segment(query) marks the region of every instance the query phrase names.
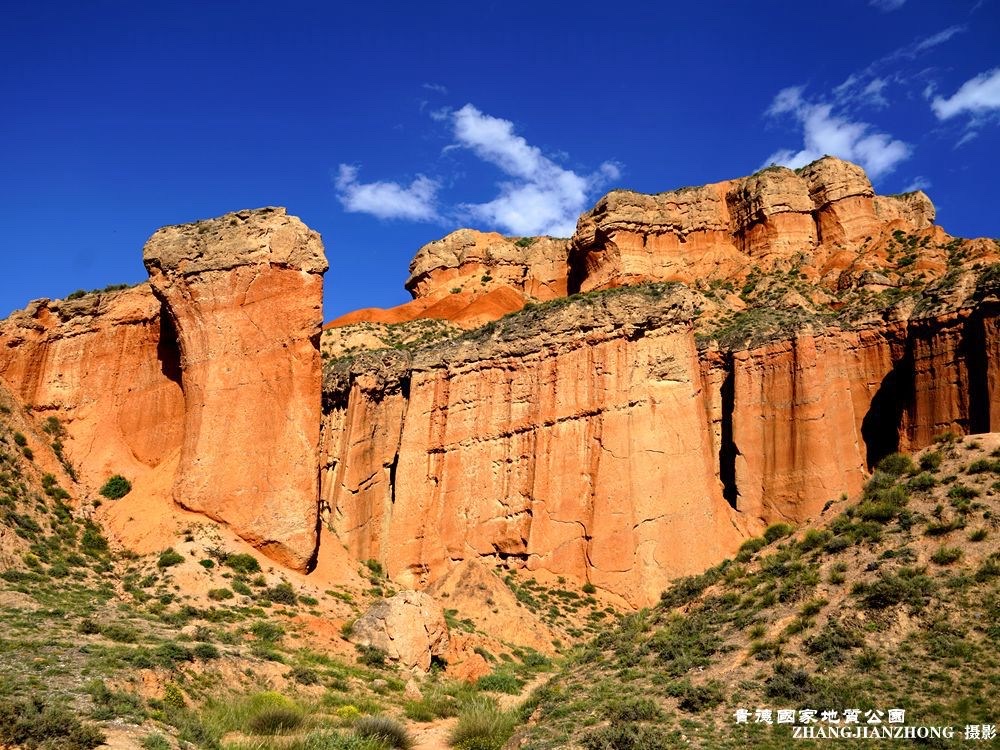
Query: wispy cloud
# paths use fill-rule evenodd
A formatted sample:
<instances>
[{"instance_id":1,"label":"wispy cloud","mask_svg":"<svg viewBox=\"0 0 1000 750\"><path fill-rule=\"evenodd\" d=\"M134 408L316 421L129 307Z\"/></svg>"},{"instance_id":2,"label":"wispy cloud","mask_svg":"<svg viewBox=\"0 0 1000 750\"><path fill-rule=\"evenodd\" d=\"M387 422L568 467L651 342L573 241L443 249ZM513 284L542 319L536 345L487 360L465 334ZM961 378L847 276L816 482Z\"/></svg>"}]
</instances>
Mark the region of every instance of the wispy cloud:
<instances>
[{"instance_id":1,"label":"wispy cloud","mask_svg":"<svg viewBox=\"0 0 1000 750\"><path fill-rule=\"evenodd\" d=\"M480 160L497 168L504 177L498 184L498 193L494 199L483 203L462 203L453 206L441 205L439 180L419 174L407 185L392 181L359 182L357 167L341 163L335 182L338 198L347 211L371 214L381 219L404 219L418 221L475 222L513 234L569 236L575 231L576 220L597 191L621 175L620 166L612 161L603 162L592 174L579 173L560 165L517 133L513 122L484 113L470 103L457 110L446 107L427 112L431 120L446 124L453 142L443 148L443 153L466 150Z\"/></svg>"},{"instance_id":2,"label":"wispy cloud","mask_svg":"<svg viewBox=\"0 0 1000 750\"><path fill-rule=\"evenodd\" d=\"M439 94L446 95L448 94L448 89L443 85L435 83L423 83L422 88Z\"/></svg>"},{"instance_id":3,"label":"wispy cloud","mask_svg":"<svg viewBox=\"0 0 1000 750\"><path fill-rule=\"evenodd\" d=\"M778 93L766 113L772 117L791 116L802 128L802 149L782 149L772 154L765 163L776 163L795 168L803 166L825 155L832 155L861 164L871 177L875 178L888 173L910 156L912 149L908 144L876 130L866 122L852 120L835 112L833 104L821 100L813 101L804 98L804 87L789 87Z\"/></svg>"},{"instance_id":4,"label":"wispy cloud","mask_svg":"<svg viewBox=\"0 0 1000 750\"><path fill-rule=\"evenodd\" d=\"M464 204L460 207L476 219L514 234L545 234L568 237L575 229L576 219L596 189L621 175L615 163L606 162L593 174L583 175L560 166L516 133L512 122L483 113L470 103L452 113L453 132L458 146L469 150L480 159L495 166L509 178L499 184L500 191L496 198L486 203Z\"/></svg>"},{"instance_id":5,"label":"wispy cloud","mask_svg":"<svg viewBox=\"0 0 1000 750\"><path fill-rule=\"evenodd\" d=\"M961 114L981 115L1000 110L1000 67L980 74L964 82L952 96L948 97L935 96L930 105L938 119L947 120Z\"/></svg>"},{"instance_id":6,"label":"wispy cloud","mask_svg":"<svg viewBox=\"0 0 1000 750\"><path fill-rule=\"evenodd\" d=\"M436 197L439 186L439 182L419 174L407 187L396 182L386 181L364 183L358 182L358 168L350 165L340 164L335 183L339 200L347 212L367 213L382 219L404 219L418 221L437 221Z\"/></svg>"},{"instance_id":7,"label":"wispy cloud","mask_svg":"<svg viewBox=\"0 0 1000 750\"><path fill-rule=\"evenodd\" d=\"M900 9L905 4L906 0L869 0L869 5L870 5L884 12L891 12Z\"/></svg>"},{"instance_id":8,"label":"wispy cloud","mask_svg":"<svg viewBox=\"0 0 1000 750\"><path fill-rule=\"evenodd\" d=\"M928 190L931 186L931 181L922 176L917 176L901 191L905 193L921 190Z\"/></svg>"}]
</instances>

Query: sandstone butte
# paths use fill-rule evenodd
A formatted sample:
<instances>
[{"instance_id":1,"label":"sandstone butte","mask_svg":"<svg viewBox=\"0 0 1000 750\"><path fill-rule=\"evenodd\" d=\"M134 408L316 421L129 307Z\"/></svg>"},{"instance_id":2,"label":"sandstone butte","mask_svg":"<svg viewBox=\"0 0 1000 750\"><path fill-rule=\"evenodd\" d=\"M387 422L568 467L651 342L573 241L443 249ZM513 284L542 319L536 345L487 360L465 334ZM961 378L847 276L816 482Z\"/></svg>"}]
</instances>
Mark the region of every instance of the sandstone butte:
<instances>
[{"instance_id":1,"label":"sandstone butte","mask_svg":"<svg viewBox=\"0 0 1000 750\"><path fill-rule=\"evenodd\" d=\"M922 448L940 431L981 432L1000 427L1000 269L995 241L953 239L934 223L934 208L927 195L877 196L860 167L826 157L798 171L771 167L751 177L653 195L614 190L581 217L573 238L510 238L462 229L417 251L407 284L414 301L395 309L357 311L326 326L321 347L336 354L321 372L319 333L323 252L319 237L281 209L247 211L156 232L145 248L150 284L70 301L36 301L0 324L0 380L39 417L58 416L68 430L66 453L91 492L113 472L133 479L133 493L98 516L120 541L146 552L164 547L156 518L176 511L214 519L283 565L328 576L351 560L377 559L400 586L433 591L473 560L587 581L635 607L652 602L671 579L715 564L770 522L804 522L844 494L857 492L875 461L893 450ZM386 350L386 340L434 318L442 321L437 340Z\"/></svg>"}]
</instances>

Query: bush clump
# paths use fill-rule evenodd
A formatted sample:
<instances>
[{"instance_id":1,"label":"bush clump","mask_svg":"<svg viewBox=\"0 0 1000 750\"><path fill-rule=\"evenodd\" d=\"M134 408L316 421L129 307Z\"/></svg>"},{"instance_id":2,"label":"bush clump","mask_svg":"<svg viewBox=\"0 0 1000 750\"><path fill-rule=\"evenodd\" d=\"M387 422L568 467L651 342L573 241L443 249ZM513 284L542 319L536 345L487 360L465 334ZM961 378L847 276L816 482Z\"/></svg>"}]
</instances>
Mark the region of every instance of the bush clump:
<instances>
[{"instance_id":1,"label":"bush clump","mask_svg":"<svg viewBox=\"0 0 1000 750\"><path fill-rule=\"evenodd\" d=\"M248 703L248 716L246 728L256 734L265 735L274 735L294 730L301 726L305 718L305 713L295 702L277 692L267 691L252 696Z\"/></svg>"},{"instance_id":2,"label":"bush clump","mask_svg":"<svg viewBox=\"0 0 1000 750\"><path fill-rule=\"evenodd\" d=\"M238 573L247 574L259 572L260 568L258 561L252 555L244 553L238 554L230 554L226 555L223 561L225 565L229 567Z\"/></svg>"},{"instance_id":3,"label":"bush clump","mask_svg":"<svg viewBox=\"0 0 1000 750\"><path fill-rule=\"evenodd\" d=\"M131 483L123 476L116 474L108 479L99 491L102 496L111 500L117 500L123 498L131 491L132 487Z\"/></svg>"},{"instance_id":4,"label":"bush clump","mask_svg":"<svg viewBox=\"0 0 1000 750\"><path fill-rule=\"evenodd\" d=\"M876 470L894 477L898 477L912 472L916 469L909 455L897 452L886 456L879 461L876 466Z\"/></svg>"},{"instance_id":5,"label":"bush clump","mask_svg":"<svg viewBox=\"0 0 1000 750\"><path fill-rule=\"evenodd\" d=\"M58 748L62 750L92 750L105 742L105 735L95 727L81 723L66 707L48 704L42 697L34 697L22 702L17 702L7 699L0 701L0 745L23 747L32 750L39 748Z\"/></svg>"},{"instance_id":6,"label":"bush clump","mask_svg":"<svg viewBox=\"0 0 1000 750\"><path fill-rule=\"evenodd\" d=\"M376 740L383 743L393 750L408 750L413 747L413 740L403 724L390 717L379 715L373 716L363 716L356 721L353 728L354 734L360 738Z\"/></svg>"},{"instance_id":7,"label":"bush clump","mask_svg":"<svg viewBox=\"0 0 1000 750\"><path fill-rule=\"evenodd\" d=\"M883 609L903 603L907 604L914 609L921 609L934 591L934 581L925 574L924 569L910 568L901 568L895 572L883 571L877 579L869 584L857 584L852 592L859 596L863 605L869 609Z\"/></svg>"},{"instance_id":8,"label":"bush clump","mask_svg":"<svg viewBox=\"0 0 1000 750\"><path fill-rule=\"evenodd\" d=\"M492 701L479 699L471 702L458 714L458 720L449 737L450 745L457 750L501 750L512 735L516 721L515 714L502 710Z\"/></svg>"},{"instance_id":9,"label":"bush clump","mask_svg":"<svg viewBox=\"0 0 1000 750\"><path fill-rule=\"evenodd\" d=\"M159 568L163 569L177 565L184 561L184 556L177 552L172 547L163 551L160 555L157 564Z\"/></svg>"}]
</instances>

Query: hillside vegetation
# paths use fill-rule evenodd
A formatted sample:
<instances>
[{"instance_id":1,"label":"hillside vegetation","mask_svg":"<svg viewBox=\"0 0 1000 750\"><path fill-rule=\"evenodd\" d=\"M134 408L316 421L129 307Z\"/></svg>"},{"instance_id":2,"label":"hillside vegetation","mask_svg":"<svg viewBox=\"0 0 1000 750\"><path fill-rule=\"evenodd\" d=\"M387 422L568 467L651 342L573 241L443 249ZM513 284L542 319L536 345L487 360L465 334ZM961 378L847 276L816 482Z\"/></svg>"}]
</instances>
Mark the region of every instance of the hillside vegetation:
<instances>
[{"instance_id":1,"label":"hillside vegetation","mask_svg":"<svg viewBox=\"0 0 1000 750\"><path fill-rule=\"evenodd\" d=\"M964 740L965 725L997 724L1000 681L1000 435L985 435L962 439L947 435L915 459L897 453L882 460L859 501L830 508L813 528L795 530L781 523L769 528L761 538L747 540L737 556L700 575L679 580L663 594L659 606L630 615L577 651L558 674L524 708L521 747L530 749L651 750L658 748L773 748L871 745L872 740L793 740L790 725L755 721L757 709L863 710L879 710L904 709L908 726L954 725L956 737L927 739L917 744L933 747L999 746L996 740L970 744ZM736 710L749 710L748 723L736 723Z\"/></svg>"}]
</instances>

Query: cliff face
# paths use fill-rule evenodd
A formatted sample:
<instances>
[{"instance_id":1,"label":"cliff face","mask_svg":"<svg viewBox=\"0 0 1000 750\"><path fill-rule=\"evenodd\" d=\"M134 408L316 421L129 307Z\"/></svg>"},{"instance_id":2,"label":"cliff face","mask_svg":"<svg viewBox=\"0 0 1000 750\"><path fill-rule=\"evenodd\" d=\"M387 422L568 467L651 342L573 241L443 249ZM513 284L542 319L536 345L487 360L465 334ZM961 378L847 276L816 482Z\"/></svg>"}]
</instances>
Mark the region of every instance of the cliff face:
<instances>
[{"instance_id":1,"label":"cliff face","mask_svg":"<svg viewBox=\"0 0 1000 750\"><path fill-rule=\"evenodd\" d=\"M667 580L722 559L745 537L776 521L802 522L818 515L828 502L859 492L876 462L893 451L921 449L942 432L970 433L1000 428L997 315L1000 245L990 240L956 240L932 224L935 210L926 195L876 196L862 169L827 157L798 171L775 167L746 178L652 196L616 190L583 216L566 250L567 289L585 293L527 309L463 336L454 329L344 327L330 332L325 396L323 497L330 529L359 559L379 558L396 579L413 586L433 582L461 560L485 558L587 580L637 605L650 603ZM457 270L484 257L484 249L457 233L421 249L411 268L411 289L449 304L443 288L461 277ZM500 281L508 287L533 271L530 262Z\"/></svg>"},{"instance_id":2,"label":"cliff face","mask_svg":"<svg viewBox=\"0 0 1000 750\"><path fill-rule=\"evenodd\" d=\"M96 486L115 472L135 477L157 466L180 445L184 414L178 355L169 319L161 315L161 306L146 283L128 290L89 295L72 301L35 301L0 324L0 377L22 402L30 404L36 414L60 418L68 434L67 453L85 481Z\"/></svg>"},{"instance_id":3,"label":"cliff face","mask_svg":"<svg viewBox=\"0 0 1000 750\"><path fill-rule=\"evenodd\" d=\"M319 236L279 208L228 214L218 219L161 229L146 243L143 255L153 290L174 322L180 355L185 414L182 451L172 494L177 504L225 523L243 538L290 568L305 569L314 555L317 541L318 488L317 475L320 411L319 391L321 377L318 340L322 319L322 274L328 269Z\"/></svg>"},{"instance_id":4,"label":"cliff face","mask_svg":"<svg viewBox=\"0 0 1000 750\"><path fill-rule=\"evenodd\" d=\"M114 473L126 475L136 487L125 518L108 517L126 541L135 503L144 503L148 514L166 492L181 506L227 524L241 537L289 568L306 569L316 550L319 489L317 478L321 375L318 342L321 321L322 275L327 266L319 236L279 208L237 212L214 220L158 230L146 245L144 256L152 281L124 291L89 294L72 301L37 301L0 324L0 378L38 417L56 416L67 432L65 455L92 491Z\"/></svg>"},{"instance_id":5,"label":"cliff face","mask_svg":"<svg viewBox=\"0 0 1000 750\"><path fill-rule=\"evenodd\" d=\"M405 585L424 585L442 576L455 561L485 556L518 560L530 568L587 580L636 604L652 600L670 578L697 570L734 550L744 535L718 489L704 418L705 407L693 339L686 323L693 312L694 296L675 288L651 316L647 299L620 296L590 306L568 305L518 322L491 335L457 341L421 354L411 363L402 355L356 361L347 370L328 373L326 441L330 457L324 477L324 500L331 510L328 521L356 557L381 559L392 577Z\"/></svg>"}]
</instances>

